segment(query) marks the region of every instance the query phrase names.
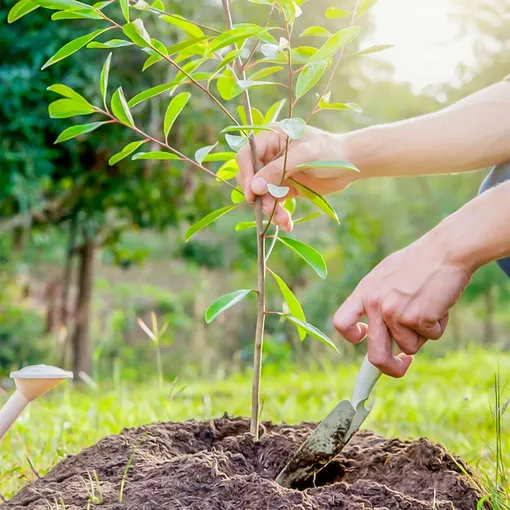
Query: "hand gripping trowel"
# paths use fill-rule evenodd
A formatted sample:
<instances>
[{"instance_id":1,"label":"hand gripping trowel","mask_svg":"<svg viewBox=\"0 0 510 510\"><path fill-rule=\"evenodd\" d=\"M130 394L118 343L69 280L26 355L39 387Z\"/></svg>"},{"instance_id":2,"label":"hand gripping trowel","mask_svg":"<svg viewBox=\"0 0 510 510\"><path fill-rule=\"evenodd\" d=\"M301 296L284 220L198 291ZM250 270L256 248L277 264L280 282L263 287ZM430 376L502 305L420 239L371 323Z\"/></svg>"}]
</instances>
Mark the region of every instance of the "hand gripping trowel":
<instances>
[{"instance_id":1,"label":"hand gripping trowel","mask_svg":"<svg viewBox=\"0 0 510 510\"><path fill-rule=\"evenodd\" d=\"M287 488L296 488L311 479L338 455L351 438L357 431L368 415L373 406L366 408L365 403L369 397L372 389L382 373L368 361L368 357L365 357L356 380L352 395L351 401L346 400L339 402L333 410L319 425L303 444L276 478L276 482Z\"/></svg>"}]
</instances>

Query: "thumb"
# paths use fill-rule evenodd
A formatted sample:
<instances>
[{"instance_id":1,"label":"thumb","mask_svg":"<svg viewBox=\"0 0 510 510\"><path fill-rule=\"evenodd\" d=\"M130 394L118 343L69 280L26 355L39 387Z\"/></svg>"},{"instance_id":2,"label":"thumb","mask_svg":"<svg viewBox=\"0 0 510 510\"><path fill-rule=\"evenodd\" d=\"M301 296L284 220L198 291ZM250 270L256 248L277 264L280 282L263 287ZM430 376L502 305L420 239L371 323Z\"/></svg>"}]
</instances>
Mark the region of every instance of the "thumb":
<instances>
[{"instance_id":1,"label":"thumb","mask_svg":"<svg viewBox=\"0 0 510 510\"><path fill-rule=\"evenodd\" d=\"M254 175L250 185L252 192L256 195L263 195L268 193L268 184L272 184L278 186L282 184L282 176L285 164L285 158L282 156L271 162ZM296 172L295 164L292 161L292 154L288 155L284 181L288 179L292 174Z\"/></svg>"}]
</instances>

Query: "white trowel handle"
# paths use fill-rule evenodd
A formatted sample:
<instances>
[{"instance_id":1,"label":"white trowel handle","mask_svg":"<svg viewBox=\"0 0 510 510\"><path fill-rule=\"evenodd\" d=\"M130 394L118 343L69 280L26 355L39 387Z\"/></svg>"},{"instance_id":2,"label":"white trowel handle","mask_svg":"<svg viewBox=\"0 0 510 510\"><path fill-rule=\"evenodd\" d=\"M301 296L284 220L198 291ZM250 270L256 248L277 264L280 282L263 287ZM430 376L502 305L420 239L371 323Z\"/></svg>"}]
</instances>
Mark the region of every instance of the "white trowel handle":
<instances>
[{"instance_id":1,"label":"white trowel handle","mask_svg":"<svg viewBox=\"0 0 510 510\"><path fill-rule=\"evenodd\" d=\"M368 356L365 356L356 380L351 399L352 406L353 406L355 410L360 402L369 398L371 391L381 375L381 371L369 362Z\"/></svg>"},{"instance_id":2,"label":"white trowel handle","mask_svg":"<svg viewBox=\"0 0 510 510\"><path fill-rule=\"evenodd\" d=\"M20 391L15 391L14 393L6 403L0 410L0 440L29 403L28 399L24 397Z\"/></svg>"}]
</instances>

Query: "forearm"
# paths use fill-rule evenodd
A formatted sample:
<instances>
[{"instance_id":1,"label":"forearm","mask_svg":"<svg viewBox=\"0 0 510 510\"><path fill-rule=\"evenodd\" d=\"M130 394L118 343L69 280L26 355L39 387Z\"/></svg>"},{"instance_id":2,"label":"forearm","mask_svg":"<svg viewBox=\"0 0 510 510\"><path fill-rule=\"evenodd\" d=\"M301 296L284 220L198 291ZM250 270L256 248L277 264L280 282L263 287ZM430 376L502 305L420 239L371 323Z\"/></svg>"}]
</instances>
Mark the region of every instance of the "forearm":
<instances>
[{"instance_id":1,"label":"forearm","mask_svg":"<svg viewBox=\"0 0 510 510\"><path fill-rule=\"evenodd\" d=\"M446 259L458 265L471 272L488 263L505 257L510 256L510 209L509 205L510 197L510 181L493 188L477 197L453 214L444 220L435 228L423 237L425 241L430 240L438 249L439 253L443 253Z\"/></svg>"},{"instance_id":2,"label":"forearm","mask_svg":"<svg viewBox=\"0 0 510 510\"><path fill-rule=\"evenodd\" d=\"M453 105L438 112L399 122L368 128L350 133L346 138L351 160L361 171L360 177L397 176L410 176L460 172L474 170L510 160L510 81L503 81L474 94Z\"/></svg>"}]
</instances>

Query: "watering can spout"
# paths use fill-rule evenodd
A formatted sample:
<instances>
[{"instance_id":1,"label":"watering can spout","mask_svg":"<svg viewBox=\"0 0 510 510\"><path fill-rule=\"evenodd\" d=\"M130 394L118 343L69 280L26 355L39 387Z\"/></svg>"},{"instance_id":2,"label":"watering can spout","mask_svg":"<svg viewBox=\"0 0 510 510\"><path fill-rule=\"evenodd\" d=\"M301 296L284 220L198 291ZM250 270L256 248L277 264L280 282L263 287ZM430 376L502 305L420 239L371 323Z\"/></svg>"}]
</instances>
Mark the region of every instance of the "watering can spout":
<instances>
[{"instance_id":1,"label":"watering can spout","mask_svg":"<svg viewBox=\"0 0 510 510\"><path fill-rule=\"evenodd\" d=\"M11 373L10 377L14 379L16 389L14 393L0 411L0 440L30 402L43 395L57 386L66 379L74 378L72 372L68 372L56 367L40 365L26 367L19 371Z\"/></svg>"}]
</instances>

